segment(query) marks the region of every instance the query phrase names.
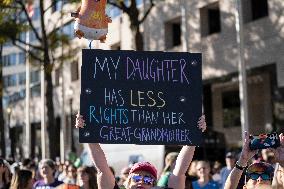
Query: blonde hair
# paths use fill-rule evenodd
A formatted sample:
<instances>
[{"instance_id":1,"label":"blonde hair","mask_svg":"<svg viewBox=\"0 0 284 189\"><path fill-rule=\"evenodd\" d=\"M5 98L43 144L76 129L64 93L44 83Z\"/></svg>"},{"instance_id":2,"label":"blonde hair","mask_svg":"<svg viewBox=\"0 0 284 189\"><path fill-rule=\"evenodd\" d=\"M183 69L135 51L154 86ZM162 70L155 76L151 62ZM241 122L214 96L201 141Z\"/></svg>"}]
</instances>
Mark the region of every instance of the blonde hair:
<instances>
[{"instance_id":1,"label":"blonde hair","mask_svg":"<svg viewBox=\"0 0 284 189\"><path fill-rule=\"evenodd\" d=\"M198 161L197 160L193 160L190 165L188 171L188 175L193 176L197 176L197 171L196 166Z\"/></svg>"},{"instance_id":2,"label":"blonde hair","mask_svg":"<svg viewBox=\"0 0 284 189\"><path fill-rule=\"evenodd\" d=\"M178 156L178 153L176 152L170 152L170 154L169 152L165 158L165 169L164 167L162 175L163 174L164 174L169 171L171 171L172 166L175 162Z\"/></svg>"}]
</instances>

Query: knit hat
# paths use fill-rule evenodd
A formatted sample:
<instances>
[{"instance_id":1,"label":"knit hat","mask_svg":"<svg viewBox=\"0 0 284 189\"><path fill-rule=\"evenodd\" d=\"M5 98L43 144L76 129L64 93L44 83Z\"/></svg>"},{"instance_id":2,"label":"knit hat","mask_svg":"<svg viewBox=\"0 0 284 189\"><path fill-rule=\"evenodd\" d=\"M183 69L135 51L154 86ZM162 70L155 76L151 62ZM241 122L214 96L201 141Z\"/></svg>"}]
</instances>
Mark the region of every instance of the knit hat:
<instances>
[{"instance_id":1,"label":"knit hat","mask_svg":"<svg viewBox=\"0 0 284 189\"><path fill-rule=\"evenodd\" d=\"M156 180L157 178L157 171L155 167L151 164L148 162L137 162L139 163L135 163L132 167L129 172L129 174L131 174L137 171L144 171L148 172L154 176Z\"/></svg>"}]
</instances>

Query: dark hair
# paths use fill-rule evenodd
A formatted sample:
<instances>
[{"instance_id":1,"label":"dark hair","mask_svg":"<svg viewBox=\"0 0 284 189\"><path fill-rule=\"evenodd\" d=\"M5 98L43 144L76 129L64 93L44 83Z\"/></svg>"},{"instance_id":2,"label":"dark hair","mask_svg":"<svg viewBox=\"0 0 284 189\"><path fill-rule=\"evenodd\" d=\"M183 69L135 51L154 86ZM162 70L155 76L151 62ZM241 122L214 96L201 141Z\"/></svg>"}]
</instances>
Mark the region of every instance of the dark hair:
<instances>
[{"instance_id":1,"label":"dark hair","mask_svg":"<svg viewBox=\"0 0 284 189\"><path fill-rule=\"evenodd\" d=\"M2 180L4 184L4 189L5 187L5 186L9 186L10 183L9 183L11 175L11 173L9 167L6 166L9 166L9 163L3 159L1 157L0 159L0 166L5 167L6 167L6 171L3 172L1 176L0 174L0 177L2 177ZM9 179L7 179L7 175L4 174L8 174ZM8 172L8 173L6 172L7 170Z\"/></svg>"},{"instance_id":2,"label":"dark hair","mask_svg":"<svg viewBox=\"0 0 284 189\"><path fill-rule=\"evenodd\" d=\"M0 159L0 166L3 165L5 165L4 161L1 157Z\"/></svg>"},{"instance_id":3,"label":"dark hair","mask_svg":"<svg viewBox=\"0 0 284 189\"><path fill-rule=\"evenodd\" d=\"M96 189L98 188L97 183L97 172L95 168L94 167L82 166L80 167L79 167L77 171L79 172L83 172L88 174L89 178L89 185L90 189Z\"/></svg>"},{"instance_id":4,"label":"dark hair","mask_svg":"<svg viewBox=\"0 0 284 189\"><path fill-rule=\"evenodd\" d=\"M28 183L32 177L32 172L28 170L20 170L16 172L12 178L11 186L10 189L23 189L27 188L28 184Z\"/></svg>"}]
</instances>

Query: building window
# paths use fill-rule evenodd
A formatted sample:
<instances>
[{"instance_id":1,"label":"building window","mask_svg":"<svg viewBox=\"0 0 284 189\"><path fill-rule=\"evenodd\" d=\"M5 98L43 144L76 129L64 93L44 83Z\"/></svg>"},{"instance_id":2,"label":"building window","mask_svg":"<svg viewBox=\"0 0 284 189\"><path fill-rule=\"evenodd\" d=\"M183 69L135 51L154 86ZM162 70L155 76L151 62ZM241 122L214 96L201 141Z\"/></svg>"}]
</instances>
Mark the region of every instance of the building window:
<instances>
[{"instance_id":1,"label":"building window","mask_svg":"<svg viewBox=\"0 0 284 189\"><path fill-rule=\"evenodd\" d=\"M173 20L166 23L165 24L165 41L166 49L168 49L181 45L181 19L180 17L178 18Z\"/></svg>"},{"instance_id":2,"label":"building window","mask_svg":"<svg viewBox=\"0 0 284 189\"><path fill-rule=\"evenodd\" d=\"M56 68L58 69L55 69L55 80L54 84L55 86L59 86L60 82L60 68Z\"/></svg>"},{"instance_id":3,"label":"building window","mask_svg":"<svg viewBox=\"0 0 284 189\"><path fill-rule=\"evenodd\" d=\"M71 22L67 24L63 27L63 34L67 35L69 38L74 38L74 28L73 30L74 26L74 24L75 23Z\"/></svg>"},{"instance_id":4,"label":"building window","mask_svg":"<svg viewBox=\"0 0 284 189\"><path fill-rule=\"evenodd\" d=\"M10 87L18 85L17 84L17 75L8 75L3 77L4 83L4 87Z\"/></svg>"},{"instance_id":5,"label":"building window","mask_svg":"<svg viewBox=\"0 0 284 189\"><path fill-rule=\"evenodd\" d=\"M30 73L30 82L32 83L36 83L40 81L40 73L37 69L37 71L34 71Z\"/></svg>"},{"instance_id":6,"label":"building window","mask_svg":"<svg viewBox=\"0 0 284 189\"><path fill-rule=\"evenodd\" d=\"M79 76L78 63L77 61L73 61L75 62L71 63L71 81L75 81L79 79Z\"/></svg>"},{"instance_id":7,"label":"building window","mask_svg":"<svg viewBox=\"0 0 284 189\"><path fill-rule=\"evenodd\" d=\"M267 0L253 0L251 1L252 7L252 20L254 20L264 17L268 16L268 4Z\"/></svg>"},{"instance_id":8,"label":"building window","mask_svg":"<svg viewBox=\"0 0 284 189\"><path fill-rule=\"evenodd\" d=\"M52 0L53 5L52 8L52 12L55 12L61 10L62 4L62 0Z\"/></svg>"},{"instance_id":9,"label":"building window","mask_svg":"<svg viewBox=\"0 0 284 189\"><path fill-rule=\"evenodd\" d=\"M221 28L220 13L219 4L217 1L216 3L210 4L207 6L200 9L201 35L203 37L208 36L208 35L221 32Z\"/></svg>"},{"instance_id":10,"label":"building window","mask_svg":"<svg viewBox=\"0 0 284 189\"><path fill-rule=\"evenodd\" d=\"M34 8L34 15L32 17L33 20L35 20L39 19L40 15L40 11L39 7L35 7L37 8Z\"/></svg>"},{"instance_id":11,"label":"building window","mask_svg":"<svg viewBox=\"0 0 284 189\"><path fill-rule=\"evenodd\" d=\"M2 57L3 65L6 66L11 66L16 65L17 61L17 54L15 53L7 55L6 55Z\"/></svg>"},{"instance_id":12,"label":"building window","mask_svg":"<svg viewBox=\"0 0 284 189\"><path fill-rule=\"evenodd\" d=\"M241 126L240 117L240 106L239 91L237 90L233 91L226 91L222 93L222 98L223 116L223 124L224 128L235 127Z\"/></svg>"},{"instance_id":13,"label":"building window","mask_svg":"<svg viewBox=\"0 0 284 189\"><path fill-rule=\"evenodd\" d=\"M246 23L262 18L266 17L269 15L268 8L268 1L266 0L244 0L242 1L243 7L243 18L245 23Z\"/></svg>"},{"instance_id":14,"label":"building window","mask_svg":"<svg viewBox=\"0 0 284 189\"><path fill-rule=\"evenodd\" d=\"M36 40L37 40L35 33L33 30L30 30L29 33L29 38L30 42L32 42ZM40 35L40 29L38 28L36 28L36 32Z\"/></svg>"},{"instance_id":15,"label":"building window","mask_svg":"<svg viewBox=\"0 0 284 189\"><path fill-rule=\"evenodd\" d=\"M19 73L18 77L19 79L18 84L20 85L24 85L26 81L26 74L24 71L23 73Z\"/></svg>"},{"instance_id":16,"label":"building window","mask_svg":"<svg viewBox=\"0 0 284 189\"><path fill-rule=\"evenodd\" d=\"M18 35L21 35L19 37L21 41L26 41L26 32L22 32Z\"/></svg>"},{"instance_id":17,"label":"building window","mask_svg":"<svg viewBox=\"0 0 284 189\"><path fill-rule=\"evenodd\" d=\"M26 53L22 52L18 54L19 62L19 64L25 64L26 59L25 54Z\"/></svg>"},{"instance_id":18,"label":"building window","mask_svg":"<svg viewBox=\"0 0 284 189\"><path fill-rule=\"evenodd\" d=\"M40 96L40 84L38 84L34 86L31 88L31 97L36 97Z\"/></svg>"}]
</instances>

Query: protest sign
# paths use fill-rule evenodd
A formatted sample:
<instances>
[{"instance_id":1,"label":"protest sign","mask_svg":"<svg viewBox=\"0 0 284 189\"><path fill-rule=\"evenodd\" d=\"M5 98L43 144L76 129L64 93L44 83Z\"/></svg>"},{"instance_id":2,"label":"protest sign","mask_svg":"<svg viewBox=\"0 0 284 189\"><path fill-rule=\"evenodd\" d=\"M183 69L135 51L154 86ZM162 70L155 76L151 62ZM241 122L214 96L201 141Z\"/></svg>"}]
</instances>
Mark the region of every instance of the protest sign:
<instances>
[{"instance_id":1,"label":"protest sign","mask_svg":"<svg viewBox=\"0 0 284 189\"><path fill-rule=\"evenodd\" d=\"M201 53L196 53L144 51L122 51L83 49L81 73L81 85L80 112L86 123L85 127L80 129L79 141L86 143L145 144L177 144L198 145L202 145L202 133L197 127L197 121L201 115L202 107L202 98Z\"/></svg>"}]
</instances>

